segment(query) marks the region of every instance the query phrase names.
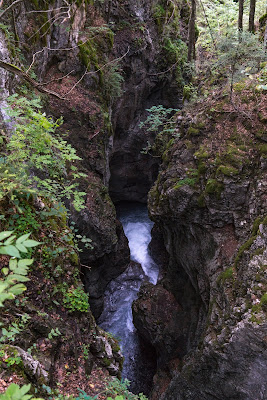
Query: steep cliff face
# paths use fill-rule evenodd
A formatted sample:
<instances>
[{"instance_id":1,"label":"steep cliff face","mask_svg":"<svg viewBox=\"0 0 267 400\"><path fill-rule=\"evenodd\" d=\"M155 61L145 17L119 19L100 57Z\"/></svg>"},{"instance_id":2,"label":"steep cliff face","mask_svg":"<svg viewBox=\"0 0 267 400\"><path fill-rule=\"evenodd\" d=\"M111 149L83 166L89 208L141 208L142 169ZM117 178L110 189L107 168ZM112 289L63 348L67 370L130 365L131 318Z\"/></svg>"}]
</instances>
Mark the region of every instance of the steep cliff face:
<instances>
[{"instance_id":1,"label":"steep cliff face","mask_svg":"<svg viewBox=\"0 0 267 400\"><path fill-rule=\"evenodd\" d=\"M148 192L156 178L158 170L159 160L142 154L142 149L146 147L148 142L153 141L155 135L140 128L140 122L145 120L149 108L156 105L178 108L181 104L183 79L181 70L185 55L185 46L182 40L186 37L186 30L183 25L182 13L187 11L187 6L183 1L179 5L166 1L129 1L118 7L117 3L113 2L110 10L109 19L114 25L115 36L114 41L114 48L117 55L122 53L125 55L121 61L124 80L122 95L114 107L112 118L114 130L114 144L110 161L111 177L109 188L112 199L116 202L122 200L146 202ZM175 51L172 50L177 46Z\"/></svg>"},{"instance_id":2,"label":"steep cliff face","mask_svg":"<svg viewBox=\"0 0 267 400\"><path fill-rule=\"evenodd\" d=\"M99 77L96 71L89 74L91 81L94 74L93 85L89 81L83 89L79 83L80 76L85 70L78 42L78 32L85 29L86 9L84 2L64 7L65 2L24 2L14 3L13 10L6 14L0 36L1 61L16 65L24 70L28 67L27 74L41 88L40 82L52 81L45 86L54 96L43 98L44 109L48 115L57 118L63 117L64 122L57 133L65 136L83 159L78 161L76 167L85 174L79 181L80 189L86 193L86 207L80 214L66 198L66 205L70 208L72 222L76 222L77 233L92 239L93 249L89 250L85 247L80 261L75 249L74 238L69 227L69 221L63 207L59 207L48 199L30 192L9 194L5 197L1 196L0 207L1 213L0 230L15 230L17 235L31 231L33 237L42 243L42 248L35 256L34 268L29 274L30 279L25 297L19 298L15 304L8 304L0 321L7 330L12 326L23 332L10 340L1 333L1 391L8 386L7 382L32 383L41 395L47 395L41 385L45 384L54 388L57 382L77 396L79 386L94 396L96 388L92 382L106 379L108 374L120 377L123 360L118 343L97 326L81 281L81 277L89 281L87 291L95 284L95 293L92 289L92 302L98 314L101 310L101 299L94 304L94 296L99 299L107 283L127 266L129 259L128 245L106 188L109 177L108 157L112 139L107 103L100 96L96 98ZM16 92L30 98L34 87L25 85L20 69L15 76L1 68L0 75L1 92L0 109L1 130L0 135L1 155L6 156L5 146L14 130L6 113L6 97ZM103 274L103 279L96 282L84 275L91 268L92 276ZM1 255L0 267L8 266L8 257ZM62 81L63 74L71 71L72 75ZM111 46L106 46L102 52L109 51ZM26 321L21 321L21 315L26 316ZM95 388L92 392L89 381ZM102 273L109 266L108 273ZM67 170L63 174L67 179Z\"/></svg>"},{"instance_id":3,"label":"steep cliff face","mask_svg":"<svg viewBox=\"0 0 267 400\"><path fill-rule=\"evenodd\" d=\"M263 372L266 361L266 258L266 145L264 141L264 112L260 106L250 123L238 112L231 118L226 117L229 106L225 100L221 100L219 113L214 112L215 107L210 108L210 103L194 106L194 115L189 108L177 116L177 124L181 137L169 146L163 156L163 163L158 179L149 194L149 205L150 215L162 233L169 258L162 281L154 288L144 287L133 307L135 321L141 332L156 348L160 357L167 354L164 365L159 365L152 399L185 399L189 398L218 399L232 398L241 399L264 398L266 394L266 378ZM176 300L168 314L177 321L176 336L165 322L165 313L157 303L164 290L171 292ZM173 339L171 345L164 343L165 329ZM148 310L153 310L152 317ZM174 362L178 355L176 366Z\"/></svg>"}]
</instances>

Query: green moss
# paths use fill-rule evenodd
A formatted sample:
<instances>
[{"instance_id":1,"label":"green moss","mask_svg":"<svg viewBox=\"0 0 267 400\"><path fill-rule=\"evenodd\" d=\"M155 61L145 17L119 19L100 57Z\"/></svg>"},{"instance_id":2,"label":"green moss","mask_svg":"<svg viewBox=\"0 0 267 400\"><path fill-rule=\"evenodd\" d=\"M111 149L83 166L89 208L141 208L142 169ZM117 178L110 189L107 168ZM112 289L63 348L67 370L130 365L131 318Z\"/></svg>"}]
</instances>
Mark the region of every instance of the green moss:
<instances>
[{"instance_id":1,"label":"green moss","mask_svg":"<svg viewBox=\"0 0 267 400\"><path fill-rule=\"evenodd\" d=\"M243 244L239 249L236 257L234 263L234 267L237 268L241 258L244 252L249 249L255 240L256 238L256 236L253 236Z\"/></svg>"},{"instance_id":2,"label":"green moss","mask_svg":"<svg viewBox=\"0 0 267 400\"><path fill-rule=\"evenodd\" d=\"M70 262L74 265L78 266L79 264L79 257L77 253L73 252L74 253L70 253Z\"/></svg>"},{"instance_id":3,"label":"green moss","mask_svg":"<svg viewBox=\"0 0 267 400\"><path fill-rule=\"evenodd\" d=\"M205 189L205 193L209 194L213 194L217 196L217 198L220 198L222 192L224 188L224 187L223 183L219 182L215 179L212 179L212 178L208 180Z\"/></svg>"},{"instance_id":4,"label":"green moss","mask_svg":"<svg viewBox=\"0 0 267 400\"><path fill-rule=\"evenodd\" d=\"M262 144L257 146L258 150L259 151L261 155L266 155L267 153L267 142L266 144Z\"/></svg>"},{"instance_id":5,"label":"green moss","mask_svg":"<svg viewBox=\"0 0 267 400\"><path fill-rule=\"evenodd\" d=\"M163 27L165 19L166 12L164 8L161 4L158 4L153 7L152 15L155 22L158 28L160 33L162 33L163 29Z\"/></svg>"},{"instance_id":6,"label":"green moss","mask_svg":"<svg viewBox=\"0 0 267 400\"><path fill-rule=\"evenodd\" d=\"M188 130L188 135L193 136L198 136L200 134L200 130L197 128L191 125Z\"/></svg>"},{"instance_id":7,"label":"green moss","mask_svg":"<svg viewBox=\"0 0 267 400\"><path fill-rule=\"evenodd\" d=\"M253 236L257 235L260 223L261 223L262 219L262 217L257 217L254 222L253 225L252 230L251 234L252 232L252 236Z\"/></svg>"},{"instance_id":8,"label":"green moss","mask_svg":"<svg viewBox=\"0 0 267 400\"><path fill-rule=\"evenodd\" d=\"M209 154L207 150L204 146L200 146L200 147L198 151L194 153L194 156L199 160L207 159L209 156Z\"/></svg>"},{"instance_id":9,"label":"green moss","mask_svg":"<svg viewBox=\"0 0 267 400\"><path fill-rule=\"evenodd\" d=\"M197 203L198 201L198 205L200 208L204 208L206 206L206 202L204 193L202 193L199 197Z\"/></svg>"},{"instance_id":10,"label":"green moss","mask_svg":"<svg viewBox=\"0 0 267 400\"><path fill-rule=\"evenodd\" d=\"M262 323L262 319L254 315L251 315L250 320L250 322L254 323L253 322L258 324L258 325Z\"/></svg>"},{"instance_id":11,"label":"green moss","mask_svg":"<svg viewBox=\"0 0 267 400\"><path fill-rule=\"evenodd\" d=\"M263 308L267 308L267 293L266 293L261 297L260 304Z\"/></svg>"},{"instance_id":12,"label":"green moss","mask_svg":"<svg viewBox=\"0 0 267 400\"><path fill-rule=\"evenodd\" d=\"M233 275L233 267L230 267L228 268L220 274L217 280L218 285L219 284L223 283L227 280L232 280L234 276Z\"/></svg>"},{"instance_id":13,"label":"green moss","mask_svg":"<svg viewBox=\"0 0 267 400\"><path fill-rule=\"evenodd\" d=\"M206 174L204 173L207 171L207 167L205 163L203 162L199 162L198 164L198 168L197 168L199 176L200 175Z\"/></svg>"},{"instance_id":14,"label":"green moss","mask_svg":"<svg viewBox=\"0 0 267 400\"><path fill-rule=\"evenodd\" d=\"M264 251L264 250L263 246L262 248L259 248L256 250L255 251L253 254L253 256L255 256L262 255Z\"/></svg>"},{"instance_id":15,"label":"green moss","mask_svg":"<svg viewBox=\"0 0 267 400\"><path fill-rule=\"evenodd\" d=\"M244 90L246 89L247 85L246 81L241 81L239 82L234 84L234 90L235 92L240 93Z\"/></svg>"},{"instance_id":16,"label":"green moss","mask_svg":"<svg viewBox=\"0 0 267 400\"><path fill-rule=\"evenodd\" d=\"M78 42L79 52L79 57L84 66L89 70L92 62L95 66L97 64L98 60L97 55L97 51L96 49L90 40L88 40L88 41L84 43L80 41Z\"/></svg>"},{"instance_id":17,"label":"green moss","mask_svg":"<svg viewBox=\"0 0 267 400\"><path fill-rule=\"evenodd\" d=\"M259 23L261 27L265 26L267 19L267 13L263 14L259 19Z\"/></svg>"},{"instance_id":18,"label":"green moss","mask_svg":"<svg viewBox=\"0 0 267 400\"><path fill-rule=\"evenodd\" d=\"M101 362L105 367L107 367L111 365L112 361L109 359L105 357L105 358L102 359Z\"/></svg>"},{"instance_id":19,"label":"green moss","mask_svg":"<svg viewBox=\"0 0 267 400\"><path fill-rule=\"evenodd\" d=\"M190 186L194 186L197 180L196 178L184 178L186 179L182 179L178 182L177 182L173 188L174 190L178 189L183 186L187 185Z\"/></svg>"},{"instance_id":20,"label":"green moss","mask_svg":"<svg viewBox=\"0 0 267 400\"><path fill-rule=\"evenodd\" d=\"M222 174L226 176L231 176L238 175L239 171L236 168L228 166L222 165L218 167L216 171L216 175Z\"/></svg>"}]
</instances>

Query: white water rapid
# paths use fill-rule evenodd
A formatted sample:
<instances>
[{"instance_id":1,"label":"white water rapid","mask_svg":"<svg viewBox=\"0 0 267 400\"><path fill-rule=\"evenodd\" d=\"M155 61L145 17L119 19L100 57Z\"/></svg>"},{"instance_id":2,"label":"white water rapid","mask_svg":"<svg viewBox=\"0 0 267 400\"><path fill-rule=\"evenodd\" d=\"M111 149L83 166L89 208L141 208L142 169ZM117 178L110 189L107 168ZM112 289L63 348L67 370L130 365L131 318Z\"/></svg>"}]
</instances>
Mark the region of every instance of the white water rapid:
<instances>
[{"instance_id":1,"label":"white water rapid","mask_svg":"<svg viewBox=\"0 0 267 400\"><path fill-rule=\"evenodd\" d=\"M127 203L118 206L117 210L119 218L123 226L125 234L129 240L129 244L131 259L141 265L133 263L123 274L109 284L105 293L104 310L98 322L101 327L112 334L119 339L122 351L125 358L122 376L132 381L131 390L135 391L135 388L141 391L145 392L149 390L148 380L153 378L153 357L142 346L132 321L132 309L131 307L133 300L137 298L137 293L143 280L148 280L154 284L157 282L159 269L149 254L148 246L151 240L151 231L153 224L148 217L146 205Z\"/></svg>"}]
</instances>

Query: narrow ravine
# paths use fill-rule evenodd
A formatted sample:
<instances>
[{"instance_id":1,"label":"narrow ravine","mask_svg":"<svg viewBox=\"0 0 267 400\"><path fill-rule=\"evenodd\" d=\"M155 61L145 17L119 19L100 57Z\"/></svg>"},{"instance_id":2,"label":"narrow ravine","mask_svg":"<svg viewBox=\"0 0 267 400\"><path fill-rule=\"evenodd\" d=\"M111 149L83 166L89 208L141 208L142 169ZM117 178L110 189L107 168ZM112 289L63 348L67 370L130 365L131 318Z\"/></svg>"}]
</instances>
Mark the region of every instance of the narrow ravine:
<instances>
[{"instance_id":1,"label":"narrow ravine","mask_svg":"<svg viewBox=\"0 0 267 400\"><path fill-rule=\"evenodd\" d=\"M122 377L131 380L131 391L141 391L148 393L150 389L152 379L155 368L155 355L153 350L147 344L141 343L132 321L132 310L131 306L134 299L136 299L142 281L147 280L155 284L160 270L151 257L148 250L148 246L151 240L151 231L153 224L149 219L146 205L138 203L125 203L119 205L117 208L118 217L122 223L125 233L128 238L132 262L126 271L108 285L104 298L104 310L98 322L101 327L112 334L119 339L121 348L125 359L122 373Z\"/></svg>"}]
</instances>

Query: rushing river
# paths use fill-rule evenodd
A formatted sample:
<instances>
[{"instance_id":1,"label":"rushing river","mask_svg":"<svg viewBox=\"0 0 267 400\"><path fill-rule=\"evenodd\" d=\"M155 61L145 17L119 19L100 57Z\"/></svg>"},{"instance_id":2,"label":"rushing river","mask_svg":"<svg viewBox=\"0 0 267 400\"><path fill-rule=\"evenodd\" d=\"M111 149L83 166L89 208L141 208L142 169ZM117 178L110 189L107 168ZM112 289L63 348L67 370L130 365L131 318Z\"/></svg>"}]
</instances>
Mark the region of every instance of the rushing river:
<instances>
[{"instance_id":1,"label":"rushing river","mask_svg":"<svg viewBox=\"0 0 267 400\"><path fill-rule=\"evenodd\" d=\"M154 363L154 359L150 350L140 342L136 331L132 321L132 310L131 306L133 301L136 297L142 281L147 280L155 284L157 281L159 270L149 253L148 246L151 240L151 231L153 224L148 217L146 205L131 203L118 205L117 209L118 217L123 226L125 234L129 241L131 259L141 265L133 263L125 272L116 279L110 283L105 293L104 310L98 322L101 327L112 334L119 339L122 351L125 358L122 376L128 379L132 382L131 387L132 391L141 391L146 392L150 389L148 381L152 379Z\"/></svg>"}]
</instances>

